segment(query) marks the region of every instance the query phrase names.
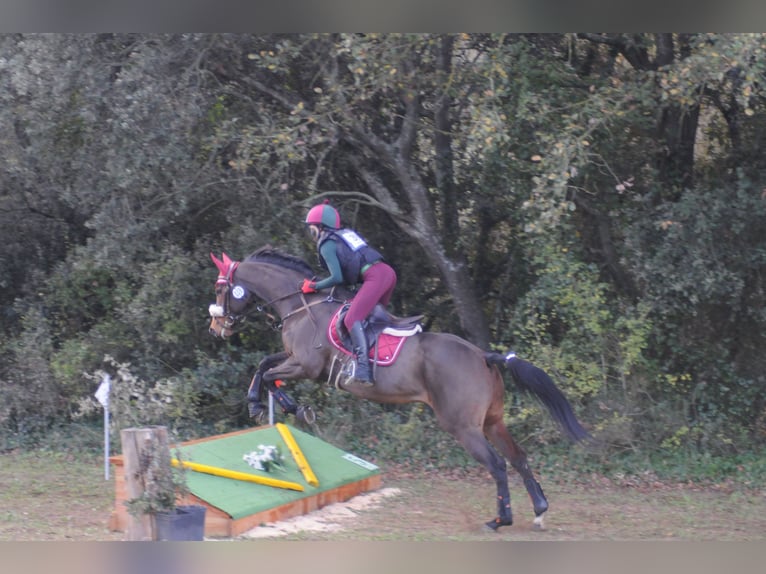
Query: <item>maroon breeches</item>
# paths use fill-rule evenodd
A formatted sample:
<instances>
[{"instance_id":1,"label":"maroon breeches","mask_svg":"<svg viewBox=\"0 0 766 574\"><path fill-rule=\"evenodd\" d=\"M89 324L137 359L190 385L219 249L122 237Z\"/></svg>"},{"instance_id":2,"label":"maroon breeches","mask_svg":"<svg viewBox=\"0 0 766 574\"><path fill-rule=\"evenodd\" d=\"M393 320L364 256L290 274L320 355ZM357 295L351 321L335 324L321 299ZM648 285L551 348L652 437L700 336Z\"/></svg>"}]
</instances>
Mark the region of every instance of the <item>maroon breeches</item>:
<instances>
[{"instance_id":1,"label":"maroon breeches","mask_svg":"<svg viewBox=\"0 0 766 574\"><path fill-rule=\"evenodd\" d=\"M349 309L344 319L344 324L349 331L355 322L364 320L378 302L386 306L389 302L397 282L396 272L387 264L381 261L368 269L363 275L363 283L352 301Z\"/></svg>"}]
</instances>

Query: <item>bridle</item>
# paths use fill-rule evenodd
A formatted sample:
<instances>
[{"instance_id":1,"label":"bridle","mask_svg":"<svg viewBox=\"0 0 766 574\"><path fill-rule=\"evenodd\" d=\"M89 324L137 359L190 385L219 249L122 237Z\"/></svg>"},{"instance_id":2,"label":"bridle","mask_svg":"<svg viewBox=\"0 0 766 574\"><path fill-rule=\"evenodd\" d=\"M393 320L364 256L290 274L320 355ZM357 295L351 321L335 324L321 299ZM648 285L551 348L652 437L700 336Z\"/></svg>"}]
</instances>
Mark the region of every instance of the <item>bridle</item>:
<instances>
[{"instance_id":1,"label":"bridle","mask_svg":"<svg viewBox=\"0 0 766 574\"><path fill-rule=\"evenodd\" d=\"M241 313L231 313L231 298L232 288L236 288L231 280L240 262L231 262L226 273L218 276L215 286L217 295L220 289L225 289L223 304L214 303L209 306L209 315L214 319L222 319L222 331L227 330L233 333L245 327L234 328L247 317L255 312L264 313L270 318L273 329L280 329L287 319L303 311L307 311L316 329L316 319L311 312L311 307L318 304L329 302L342 302L333 296L334 290L325 298L308 302L304 293L299 289L277 297L261 305L257 305L247 312L247 304ZM265 310L278 302L300 294L302 305L281 317L278 323L273 316Z\"/></svg>"},{"instance_id":2,"label":"bridle","mask_svg":"<svg viewBox=\"0 0 766 574\"><path fill-rule=\"evenodd\" d=\"M231 279L240 262L232 262L229 266L226 274L219 274L215 284L216 295L218 295L221 289L225 289L223 304L219 305L217 301L209 306L209 315L214 319L223 319L221 332L225 330L233 331L233 328L246 317L247 313L237 314L232 313L230 301L231 297L232 283Z\"/></svg>"}]
</instances>

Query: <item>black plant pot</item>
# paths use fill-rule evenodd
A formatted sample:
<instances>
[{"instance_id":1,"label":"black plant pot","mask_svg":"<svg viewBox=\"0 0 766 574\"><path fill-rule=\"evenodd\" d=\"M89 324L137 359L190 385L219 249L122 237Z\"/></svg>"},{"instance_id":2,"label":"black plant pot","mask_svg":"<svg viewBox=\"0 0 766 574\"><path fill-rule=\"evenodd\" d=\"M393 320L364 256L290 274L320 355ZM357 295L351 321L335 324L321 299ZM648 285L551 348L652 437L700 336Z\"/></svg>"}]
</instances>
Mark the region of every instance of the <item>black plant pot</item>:
<instances>
[{"instance_id":1,"label":"black plant pot","mask_svg":"<svg viewBox=\"0 0 766 574\"><path fill-rule=\"evenodd\" d=\"M199 505L186 505L184 506L179 506L172 512L155 514L156 539L159 541L200 541L204 540L204 527L206 507Z\"/></svg>"}]
</instances>

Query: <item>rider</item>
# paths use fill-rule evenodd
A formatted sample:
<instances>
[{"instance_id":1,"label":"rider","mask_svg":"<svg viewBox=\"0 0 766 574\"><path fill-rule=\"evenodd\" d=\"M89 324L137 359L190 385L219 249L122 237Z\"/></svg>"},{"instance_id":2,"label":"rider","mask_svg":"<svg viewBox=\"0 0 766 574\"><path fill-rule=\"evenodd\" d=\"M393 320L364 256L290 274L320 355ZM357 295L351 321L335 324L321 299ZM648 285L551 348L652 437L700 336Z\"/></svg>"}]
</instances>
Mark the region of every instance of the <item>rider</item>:
<instances>
[{"instance_id":1,"label":"rider","mask_svg":"<svg viewBox=\"0 0 766 574\"><path fill-rule=\"evenodd\" d=\"M316 242L320 264L331 274L327 277L317 281L305 279L301 289L305 294L341 284L354 285L362 283L344 318L344 325L350 334L356 361L353 377L363 385L374 385L369 362L369 350L364 331L363 322L378 302L385 306L389 303L397 281L395 270L385 262L381 254L373 248L354 230L341 228L340 214L327 201L311 208L305 220L312 238Z\"/></svg>"}]
</instances>

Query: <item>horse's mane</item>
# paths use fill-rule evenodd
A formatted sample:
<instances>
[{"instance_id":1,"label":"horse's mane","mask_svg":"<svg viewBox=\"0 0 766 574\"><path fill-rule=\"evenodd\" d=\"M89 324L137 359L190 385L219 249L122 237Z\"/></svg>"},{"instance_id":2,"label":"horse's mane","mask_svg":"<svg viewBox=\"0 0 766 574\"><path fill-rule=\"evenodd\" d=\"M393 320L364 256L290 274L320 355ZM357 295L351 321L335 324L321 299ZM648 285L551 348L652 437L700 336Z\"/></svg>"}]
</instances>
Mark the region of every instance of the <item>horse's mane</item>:
<instances>
[{"instance_id":1,"label":"horse's mane","mask_svg":"<svg viewBox=\"0 0 766 574\"><path fill-rule=\"evenodd\" d=\"M312 277L314 274L314 270L309 264L299 257L282 252L269 245L265 245L252 253L246 258L246 261L255 261L269 263L290 269L301 273L306 277Z\"/></svg>"}]
</instances>

